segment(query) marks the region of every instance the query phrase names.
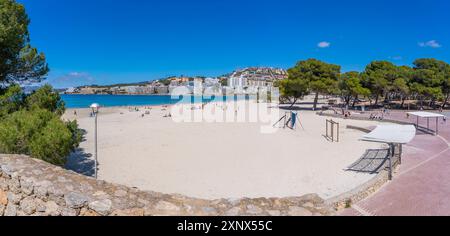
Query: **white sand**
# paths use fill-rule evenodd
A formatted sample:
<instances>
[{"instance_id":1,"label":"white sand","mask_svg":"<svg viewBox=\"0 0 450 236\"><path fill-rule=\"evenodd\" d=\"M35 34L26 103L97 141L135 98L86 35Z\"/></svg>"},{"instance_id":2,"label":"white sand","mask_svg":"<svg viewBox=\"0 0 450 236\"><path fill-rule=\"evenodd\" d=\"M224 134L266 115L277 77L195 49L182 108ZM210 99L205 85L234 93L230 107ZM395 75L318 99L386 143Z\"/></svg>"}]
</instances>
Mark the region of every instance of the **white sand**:
<instances>
[{"instance_id":1,"label":"white sand","mask_svg":"<svg viewBox=\"0 0 450 236\"><path fill-rule=\"evenodd\" d=\"M283 197L298 196L310 193L317 193L324 198L330 198L352 189L374 177L373 175L345 171L344 169L356 161L368 148L379 148L380 144L366 143L358 140L364 133L344 128L349 124L365 127L374 126L376 122L342 120L336 119L341 125L341 143L330 143L322 136L325 132L325 118L317 116L314 112L300 111L300 117L305 130L299 129L295 131L285 129L273 134L261 134L260 130L261 124L253 123L175 123L169 118L162 118L167 112L161 111L161 107L154 107L150 116L141 117L144 109L139 112L129 112L127 108L104 108L99 118L99 178L108 181L142 189L166 193L176 193L194 197L209 199L250 197ZM93 153L94 146L93 139L94 119L88 116L90 110L77 110L78 114L77 119L81 127L87 131L86 140L80 145L84 153ZM73 119L73 110L69 110L64 118ZM72 159L69 165L75 165Z\"/></svg>"}]
</instances>

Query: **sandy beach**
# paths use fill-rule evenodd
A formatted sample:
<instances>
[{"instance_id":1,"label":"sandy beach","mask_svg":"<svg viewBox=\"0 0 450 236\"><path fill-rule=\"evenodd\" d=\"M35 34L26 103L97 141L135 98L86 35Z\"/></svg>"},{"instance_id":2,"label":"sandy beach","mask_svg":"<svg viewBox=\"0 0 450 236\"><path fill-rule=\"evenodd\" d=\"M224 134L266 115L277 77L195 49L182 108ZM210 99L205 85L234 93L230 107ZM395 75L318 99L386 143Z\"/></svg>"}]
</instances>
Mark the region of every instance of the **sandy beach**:
<instances>
[{"instance_id":1,"label":"sandy beach","mask_svg":"<svg viewBox=\"0 0 450 236\"><path fill-rule=\"evenodd\" d=\"M98 140L99 179L151 191L166 193L175 193L205 199L236 198L281 197L298 196L314 192L325 198L330 198L352 189L374 177L375 175L346 171L346 168L360 158L368 148L381 148L380 144L361 142L362 132L344 128L350 124L363 127L376 126L377 122L334 119L341 124L341 141L333 144L324 138L326 118L317 115L311 111L298 111L303 129L299 126L297 130L279 129L273 134L261 134L261 126L267 124L247 122L243 123L226 123L204 122L178 123L166 116L169 112L166 108L158 106L149 108L142 107L137 111L125 107L103 108L98 118L99 129ZM94 150L94 118L90 117L90 109L76 109L76 117L73 109L69 109L63 118L78 121L81 128L86 131L85 140L81 145L79 151L71 156L67 168L87 174L92 174L92 154Z\"/></svg>"}]
</instances>

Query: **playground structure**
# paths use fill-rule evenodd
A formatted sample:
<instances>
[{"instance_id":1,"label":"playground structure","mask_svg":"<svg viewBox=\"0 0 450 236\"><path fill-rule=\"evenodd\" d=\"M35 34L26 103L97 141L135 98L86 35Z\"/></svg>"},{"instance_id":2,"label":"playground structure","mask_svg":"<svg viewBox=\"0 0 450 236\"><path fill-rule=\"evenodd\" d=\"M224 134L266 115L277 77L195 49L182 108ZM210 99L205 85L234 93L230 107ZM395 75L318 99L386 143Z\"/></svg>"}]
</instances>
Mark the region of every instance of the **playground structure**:
<instances>
[{"instance_id":1,"label":"playground structure","mask_svg":"<svg viewBox=\"0 0 450 236\"><path fill-rule=\"evenodd\" d=\"M340 125L339 123L332 120L333 119L328 120L327 118L326 123L326 133L325 138L330 141L333 142L339 142L340 140Z\"/></svg>"},{"instance_id":2,"label":"playground structure","mask_svg":"<svg viewBox=\"0 0 450 236\"><path fill-rule=\"evenodd\" d=\"M275 127L281 123L282 121L283 127L281 128L285 129L287 127L293 130L296 130L297 128L297 124L299 124L304 130L304 128L300 120L298 113L292 112L286 112L284 116L272 126Z\"/></svg>"}]
</instances>

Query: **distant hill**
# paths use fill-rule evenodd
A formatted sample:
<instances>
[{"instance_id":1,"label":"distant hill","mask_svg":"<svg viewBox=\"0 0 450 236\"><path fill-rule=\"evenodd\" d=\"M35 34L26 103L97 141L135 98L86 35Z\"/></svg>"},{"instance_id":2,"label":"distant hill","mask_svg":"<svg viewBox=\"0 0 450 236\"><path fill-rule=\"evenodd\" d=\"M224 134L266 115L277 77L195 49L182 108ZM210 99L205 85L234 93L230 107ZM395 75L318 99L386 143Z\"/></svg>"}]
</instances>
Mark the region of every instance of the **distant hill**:
<instances>
[{"instance_id":1,"label":"distant hill","mask_svg":"<svg viewBox=\"0 0 450 236\"><path fill-rule=\"evenodd\" d=\"M145 82L125 83L116 84L106 85L89 85L79 86L78 88L84 87L101 88L107 88L120 87L135 86L139 86L146 85L150 83L149 81L145 81Z\"/></svg>"}]
</instances>

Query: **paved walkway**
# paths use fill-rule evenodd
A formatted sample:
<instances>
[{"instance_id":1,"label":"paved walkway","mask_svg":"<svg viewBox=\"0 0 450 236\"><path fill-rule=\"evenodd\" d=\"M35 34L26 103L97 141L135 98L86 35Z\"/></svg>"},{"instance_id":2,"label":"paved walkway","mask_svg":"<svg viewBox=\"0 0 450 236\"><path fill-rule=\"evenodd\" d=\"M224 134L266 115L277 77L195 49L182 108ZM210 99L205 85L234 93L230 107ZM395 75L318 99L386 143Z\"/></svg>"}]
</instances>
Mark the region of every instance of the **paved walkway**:
<instances>
[{"instance_id":1,"label":"paved walkway","mask_svg":"<svg viewBox=\"0 0 450 236\"><path fill-rule=\"evenodd\" d=\"M409 144L404 147L404 151L403 162L394 176L394 179L388 183L377 192L371 196L364 200L355 204L351 208L341 211L338 215L347 216L450 216L450 121L447 123L440 119L439 124L440 132L438 137L419 132L414 140ZM411 117L407 118L405 112L394 112L384 118L395 120L416 123L416 117ZM430 122L432 130L435 128L435 119ZM427 123L426 120L422 120L420 124L426 127Z\"/></svg>"}]
</instances>

